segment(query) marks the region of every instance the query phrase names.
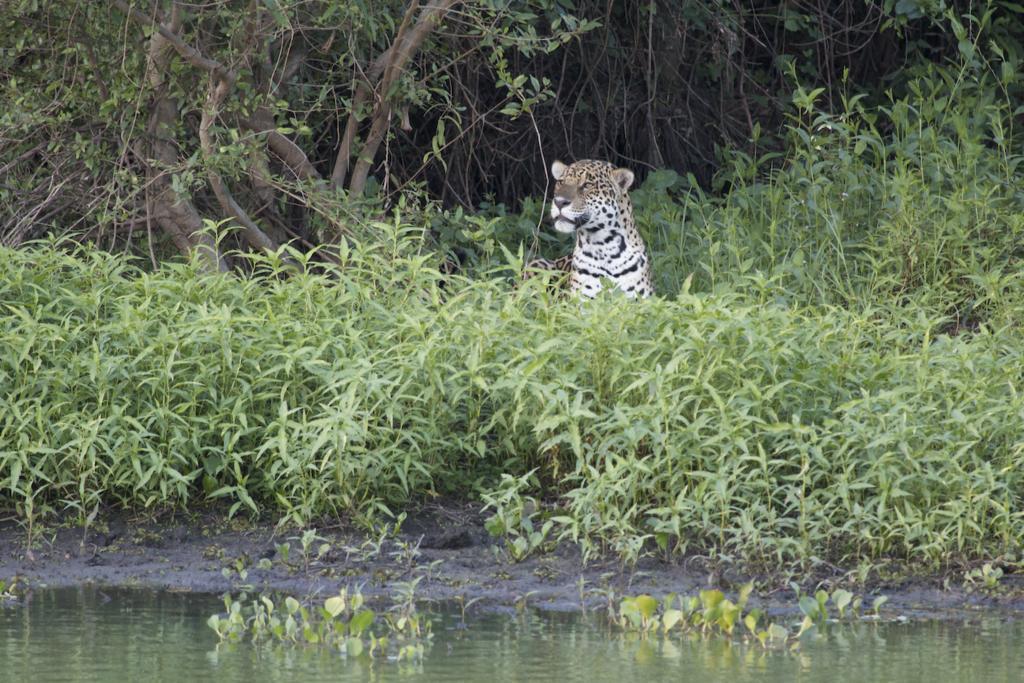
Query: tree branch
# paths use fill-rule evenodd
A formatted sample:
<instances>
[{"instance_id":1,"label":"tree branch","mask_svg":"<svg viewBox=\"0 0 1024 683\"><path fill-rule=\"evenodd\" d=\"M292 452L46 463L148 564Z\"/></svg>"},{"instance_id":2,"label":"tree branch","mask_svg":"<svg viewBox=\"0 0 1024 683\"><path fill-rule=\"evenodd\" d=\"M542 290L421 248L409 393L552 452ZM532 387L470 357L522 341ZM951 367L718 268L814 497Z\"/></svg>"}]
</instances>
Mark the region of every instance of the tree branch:
<instances>
[{"instance_id":1,"label":"tree branch","mask_svg":"<svg viewBox=\"0 0 1024 683\"><path fill-rule=\"evenodd\" d=\"M404 68L429 34L436 26L447 12L458 0L431 0L408 35L397 36L394 45L396 49L387 65L378 90L378 98L375 108L370 133L353 169L349 190L350 194L358 195L362 193L375 156L387 132L391 111L391 100L390 93L392 86ZM410 11L416 6L415 1Z\"/></svg>"},{"instance_id":2,"label":"tree branch","mask_svg":"<svg viewBox=\"0 0 1024 683\"><path fill-rule=\"evenodd\" d=\"M297 177L303 180L322 181L322 178L304 151L292 140L275 129L270 113L265 111L257 111L252 117L244 117L237 120L241 125L258 134L265 134L268 146L293 172Z\"/></svg>"},{"instance_id":3,"label":"tree branch","mask_svg":"<svg viewBox=\"0 0 1024 683\"><path fill-rule=\"evenodd\" d=\"M213 75L206 102L202 115L199 130L200 145L207 167L207 175L211 186L223 210L234 217L243 228L245 239L251 246L270 251L276 250L278 246L248 215L246 211L236 202L220 175L213 167L214 145L210 130L220 110L221 104L233 85L229 81Z\"/></svg>"},{"instance_id":4,"label":"tree branch","mask_svg":"<svg viewBox=\"0 0 1024 683\"><path fill-rule=\"evenodd\" d=\"M194 66L229 80L233 83L237 80L237 74L214 59L208 58L198 50L186 44L177 32L132 7L123 0L113 0L112 4L138 23L153 27L163 38L181 57ZM175 13L178 6L175 2Z\"/></svg>"},{"instance_id":5,"label":"tree branch","mask_svg":"<svg viewBox=\"0 0 1024 683\"><path fill-rule=\"evenodd\" d=\"M203 223L190 198L177 195L166 173L155 171L153 163L147 163L147 172L150 176L154 191L147 201L147 211L168 234L181 252L187 254L194 251L199 254L203 269L212 272L229 270L227 263L219 253L217 245L212 236L202 231ZM164 75L169 67L169 42L161 31L151 37L146 77L154 92L150 118L147 129L149 134L149 152L143 158L151 155L156 164L164 168L173 168L178 164L177 145L173 136L174 124L178 114L177 108L167 91ZM170 19L171 28L164 27L172 36L181 24L179 7L174 3Z\"/></svg>"},{"instance_id":6,"label":"tree branch","mask_svg":"<svg viewBox=\"0 0 1024 683\"><path fill-rule=\"evenodd\" d=\"M378 81L392 59L397 47L404 38L405 32L419 6L418 0L413 0L404 15L392 45L373 62L363 78L357 79L354 95L342 140L340 144L331 178L331 182L338 188L343 187L347 173L353 147L359 124L359 113L370 97L370 86Z\"/></svg>"}]
</instances>

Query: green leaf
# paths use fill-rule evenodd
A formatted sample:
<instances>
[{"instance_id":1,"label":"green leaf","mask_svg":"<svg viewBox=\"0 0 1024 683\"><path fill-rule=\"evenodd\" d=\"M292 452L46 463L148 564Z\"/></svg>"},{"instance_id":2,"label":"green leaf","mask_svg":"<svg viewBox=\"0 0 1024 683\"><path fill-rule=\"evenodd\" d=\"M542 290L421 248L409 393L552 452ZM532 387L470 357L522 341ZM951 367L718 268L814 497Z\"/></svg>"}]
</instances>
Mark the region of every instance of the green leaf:
<instances>
[{"instance_id":1,"label":"green leaf","mask_svg":"<svg viewBox=\"0 0 1024 683\"><path fill-rule=\"evenodd\" d=\"M349 637L346 641L345 647L347 655L351 657L358 657L363 651L363 644L360 638L356 637Z\"/></svg>"},{"instance_id":2,"label":"green leaf","mask_svg":"<svg viewBox=\"0 0 1024 683\"><path fill-rule=\"evenodd\" d=\"M268 9L274 18L279 27L286 28L290 26L290 23L286 15L279 4L277 0L262 0L263 3Z\"/></svg>"},{"instance_id":3,"label":"green leaf","mask_svg":"<svg viewBox=\"0 0 1024 683\"><path fill-rule=\"evenodd\" d=\"M819 615L819 604L815 599L809 596L802 596L799 601L799 609L805 614L807 618L813 619L817 619Z\"/></svg>"},{"instance_id":4,"label":"green leaf","mask_svg":"<svg viewBox=\"0 0 1024 683\"><path fill-rule=\"evenodd\" d=\"M815 597L819 610L819 617L824 619L827 615L827 602L829 598L828 594L823 590L816 591Z\"/></svg>"},{"instance_id":5,"label":"green leaf","mask_svg":"<svg viewBox=\"0 0 1024 683\"><path fill-rule=\"evenodd\" d=\"M774 641L779 640L784 640L788 638L789 634L788 630L784 627L774 623L769 626L767 631L769 639Z\"/></svg>"},{"instance_id":6,"label":"green leaf","mask_svg":"<svg viewBox=\"0 0 1024 683\"><path fill-rule=\"evenodd\" d=\"M719 606L720 615L718 619L719 626L727 633L731 635L734 629L735 624L741 612L738 606L727 600L723 600Z\"/></svg>"},{"instance_id":7,"label":"green leaf","mask_svg":"<svg viewBox=\"0 0 1024 683\"><path fill-rule=\"evenodd\" d=\"M646 594L635 597L635 603L638 610L645 620L649 620L655 612L659 602L651 596Z\"/></svg>"},{"instance_id":8,"label":"green leaf","mask_svg":"<svg viewBox=\"0 0 1024 683\"><path fill-rule=\"evenodd\" d=\"M872 605L873 609L877 614L882 605L884 605L888 601L888 597L883 595L875 598Z\"/></svg>"},{"instance_id":9,"label":"green leaf","mask_svg":"<svg viewBox=\"0 0 1024 683\"><path fill-rule=\"evenodd\" d=\"M327 599L324 604L325 609L332 618L337 616L345 610L345 598L339 595Z\"/></svg>"},{"instance_id":10,"label":"green leaf","mask_svg":"<svg viewBox=\"0 0 1024 683\"><path fill-rule=\"evenodd\" d=\"M798 638L810 630L815 627L815 620L810 616L805 616L803 620L797 633Z\"/></svg>"},{"instance_id":11,"label":"green leaf","mask_svg":"<svg viewBox=\"0 0 1024 683\"><path fill-rule=\"evenodd\" d=\"M758 624L763 614L762 610L756 609L744 616L744 624L752 634L756 634Z\"/></svg>"},{"instance_id":12,"label":"green leaf","mask_svg":"<svg viewBox=\"0 0 1024 683\"><path fill-rule=\"evenodd\" d=\"M842 589L838 589L832 593L832 600L838 611L840 617L843 617L846 608L851 603L853 596L852 592Z\"/></svg>"},{"instance_id":13,"label":"green leaf","mask_svg":"<svg viewBox=\"0 0 1024 683\"><path fill-rule=\"evenodd\" d=\"M667 632L682 620L683 615L681 611L676 609L670 609L665 611L662 617L662 622L664 631Z\"/></svg>"},{"instance_id":14,"label":"green leaf","mask_svg":"<svg viewBox=\"0 0 1024 683\"><path fill-rule=\"evenodd\" d=\"M486 520L484 524L485 528L491 536L497 538L503 536L507 531L505 522L502 517L498 515L494 515Z\"/></svg>"},{"instance_id":15,"label":"green leaf","mask_svg":"<svg viewBox=\"0 0 1024 683\"><path fill-rule=\"evenodd\" d=\"M751 581L740 587L737 604L741 609L747 604L754 587L754 583Z\"/></svg>"},{"instance_id":16,"label":"green leaf","mask_svg":"<svg viewBox=\"0 0 1024 683\"><path fill-rule=\"evenodd\" d=\"M363 610L353 616L349 623L349 629L351 634L355 636L359 635L374 622L375 615L372 610Z\"/></svg>"},{"instance_id":17,"label":"green leaf","mask_svg":"<svg viewBox=\"0 0 1024 683\"><path fill-rule=\"evenodd\" d=\"M724 594L719 590L702 590L699 595L701 603L706 610L712 609L724 600Z\"/></svg>"}]
</instances>

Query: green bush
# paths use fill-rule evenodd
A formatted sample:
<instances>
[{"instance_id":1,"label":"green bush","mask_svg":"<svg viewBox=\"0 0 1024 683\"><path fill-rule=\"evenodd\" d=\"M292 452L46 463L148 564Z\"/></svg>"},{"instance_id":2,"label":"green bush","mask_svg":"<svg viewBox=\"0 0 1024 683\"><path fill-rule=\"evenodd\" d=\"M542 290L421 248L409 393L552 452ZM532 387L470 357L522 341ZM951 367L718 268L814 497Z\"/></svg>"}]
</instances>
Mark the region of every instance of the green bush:
<instances>
[{"instance_id":1,"label":"green bush","mask_svg":"<svg viewBox=\"0 0 1024 683\"><path fill-rule=\"evenodd\" d=\"M555 527L592 551L602 547L635 558L651 537L679 551L700 549L749 562L775 564L816 556L846 559L895 555L938 561L952 553L983 557L1012 547L1024 529L1024 466L1019 336L989 331L955 337L936 334L943 320L915 317L895 322L864 312L828 306L806 309L753 302L739 294L692 294L638 303L612 296L589 303L552 300L538 281L511 292L501 280L444 280L415 250L417 230L399 228L393 248L352 248L337 272L274 277L197 276L193 266L178 264L147 274L117 257L84 249L68 255L47 246L1 254L0 299L7 313L0 323L0 498L29 520L48 510L85 514L98 502L128 506L185 505L208 497L303 524L316 515L368 514L438 492L466 495L537 468L541 495L562 503ZM269 257L255 264L269 276L277 267Z\"/></svg>"},{"instance_id":2,"label":"green bush","mask_svg":"<svg viewBox=\"0 0 1024 683\"><path fill-rule=\"evenodd\" d=\"M851 97L841 114L820 114L812 92L797 91L785 158L734 153L716 198L669 171L655 173L634 193L638 224L649 241L660 297L637 303L612 294L589 303L552 297L540 279L509 287L529 247L532 213L514 215L497 206L473 215L402 212L365 226L376 237L343 243L338 267L296 269L309 255L245 255L252 276L199 275L197 263L165 265L151 274L127 259L84 247L66 253L52 243L0 254L0 502L28 523L52 511L87 516L98 503L128 506L187 505L202 499L229 500L232 512L267 513L300 525L319 515L369 516L440 493L500 500L507 511L521 509L513 494L556 502L550 533L579 542L587 555L608 550L630 560L657 546L672 554L696 551L748 564L775 566L821 558L844 563L896 556L930 567L956 556L987 559L1015 549L1024 533L1024 399L1020 396L1024 294L1020 265L1024 196L1013 109L994 76L969 66L925 69L905 94L873 109ZM441 274L427 235L441 232L441 242L467 251L463 275Z\"/></svg>"}]
</instances>

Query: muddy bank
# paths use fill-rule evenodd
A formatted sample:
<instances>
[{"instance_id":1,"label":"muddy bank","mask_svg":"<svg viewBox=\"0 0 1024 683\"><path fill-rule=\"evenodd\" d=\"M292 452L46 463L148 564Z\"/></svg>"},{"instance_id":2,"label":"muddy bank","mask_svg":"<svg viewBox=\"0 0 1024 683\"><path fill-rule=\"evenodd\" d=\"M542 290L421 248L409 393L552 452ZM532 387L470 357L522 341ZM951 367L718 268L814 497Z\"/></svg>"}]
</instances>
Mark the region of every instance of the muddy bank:
<instances>
[{"instance_id":1,"label":"muddy bank","mask_svg":"<svg viewBox=\"0 0 1024 683\"><path fill-rule=\"evenodd\" d=\"M18 576L22 585L60 587L89 584L212 593L251 589L300 595L333 594L342 586L360 586L365 597L389 597L416 578L415 594L422 600L476 599L493 609L514 608L518 603L549 610L577 610L607 605L610 590L615 595L693 593L712 586L730 592L751 578L758 580L755 603L775 613L796 612L796 600L787 577L749 576L693 558L668 562L647 558L631 568L613 560L583 562L576 547L566 543L518 563L510 562L498 543L487 534L477 505L448 504L427 506L409 515L399 529L369 534L344 525L320 526L304 551L300 532L242 518L228 521L222 510L187 514L181 512L142 516L112 512L87 529L49 526L39 529L31 548L27 547L25 528L11 520L0 522L0 580ZM968 619L996 614L1014 618L1024 617L1024 575L1003 575L994 591L965 591L962 571L939 576L871 580L866 586L850 585L850 573L830 566L800 580L804 591L843 586L863 596L867 605L876 594L889 597L882 613L891 617Z\"/></svg>"}]
</instances>

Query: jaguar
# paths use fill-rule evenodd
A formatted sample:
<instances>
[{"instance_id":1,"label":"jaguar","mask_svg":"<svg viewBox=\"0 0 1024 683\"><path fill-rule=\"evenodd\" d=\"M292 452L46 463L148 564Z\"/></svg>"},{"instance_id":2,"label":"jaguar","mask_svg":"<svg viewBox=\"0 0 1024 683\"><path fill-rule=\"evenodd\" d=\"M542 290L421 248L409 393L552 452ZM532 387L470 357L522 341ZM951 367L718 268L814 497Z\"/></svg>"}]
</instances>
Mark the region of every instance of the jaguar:
<instances>
[{"instance_id":1,"label":"jaguar","mask_svg":"<svg viewBox=\"0 0 1024 683\"><path fill-rule=\"evenodd\" d=\"M576 235L575 245L572 254L557 260L537 259L527 264L527 270L567 270L570 292L590 299L603 290L603 282L608 281L630 298L645 298L654 294L649 257L645 244L636 226L628 191L634 180L633 172L601 160L581 160L568 165L557 160L552 163L551 172L556 183L550 213L556 231Z\"/></svg>"}]
</instances>

